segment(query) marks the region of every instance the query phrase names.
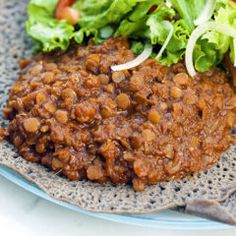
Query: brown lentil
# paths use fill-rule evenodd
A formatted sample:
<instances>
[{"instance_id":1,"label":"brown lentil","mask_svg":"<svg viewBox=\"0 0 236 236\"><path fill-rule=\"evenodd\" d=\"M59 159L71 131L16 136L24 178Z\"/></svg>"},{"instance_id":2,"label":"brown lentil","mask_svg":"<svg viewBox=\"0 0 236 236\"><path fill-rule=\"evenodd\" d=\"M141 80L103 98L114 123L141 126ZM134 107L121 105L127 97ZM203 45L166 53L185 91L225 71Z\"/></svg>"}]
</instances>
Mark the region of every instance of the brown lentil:
<instances>
[{"instance_id":1,"label":"brown lentil","mask_svg":"<svg viewBox=\"0 0 236 236\"><path fill-rule=\"evenodd\" d=\"M159 122L160 120L160 115L157 111L153 110L150 110L148 113L148 118L151 122L155 124Z\"/></svg>"},{"instance_id":2,"label":"brown lentil","mask_svg":"<svg viewBox=\"0 0 236 236\"><path fill-rule=\"evenodd\" d=\"M104 174L101 166L90 166L87 170L87 175L90 180L98 180L102 178Z\"/></svg>"},{"instance_id":3,"label":"brown lentil","mask_svg":"<svg viewBox=\"0 0 236 236\"><path fill-rule=\"evenodd\" d=\"M33 133L37 132L40 126L40 123L38 119L36 118L29 118L25 120L23 124L26 132Z\"/></svg>"},{"instance_id":4,"label":"brown lentil","mask_svg":"<svg viewBox=\"0 0 236 236\"><path fill-rule=\"evenodd\" d=\"M180 73L176 75L175 75L173 79L174 82L178 84L183 86L187 86L190 82L190 78L189 78L188 74L184 73Z\"/></svg>"},{"instance_id":5,"label":"brown lentil","mask_svg":"<svg viewBox=\"0 0 236 236\"><path fill-rule=\"evenodd\" d=\"M183 94L183 92L180 88L176 87L171 87L170 90L170 95L175 98L180 98Z\"/></svg>"},{"instance_id":6,"label":"brown lentil","mask_svg":"<svg viewBox=\"0 0 236 236\"><path fill-rule=\"evenodd\" d=\"M119 83L126 79L125 74L121 71L117 71L119 72L113 72L112 77L113 82L115 83Z\"/></svg>"},{"instance_id":7,"label":"brown lentil","mask_svg":"<svg viewBox=\"0 0 236 236\"><path fill-rule=\"evenodd\" d=\"M149 142L155 140L155 133L152 131L148 129L146 129L142 131L142 137L143 137L145 141Z\"/></svg>"},{"instance_id":8,"label":"brown lentil","mask_svg":"<svg viewBox=\"0 0 236 236\"><path fill-rule=\"evenodd\" d=\"M38 93L36 96L36 104L38 104L38 105L42 103L46 100L46 95L43 93Z\"/></svg>"},{"instance_id":9,"label":"brown lentil","mask_svg":"<svg viewBox=\"0 0 236 236\"><path fill-rule=\"evenodd\" d=\"M104 85L105 85L109 84L109 80L110 80L108 75L102 74L98 76L99 79L101 84Z\"/></svg>"},{"instance_id":10,"label":"brown lentil","mask_svg":"<svg viewBox=\"0 0 236 236\"><path fill-rule=\"evenodd\" d=\"M46 125L42 126L40 130L42 133L46 133L49 129L50 128Z\"/></svg>"},{"instance_id":11,"label":"brown lentil","mask_svg":"<svg viewBox=\"0 0 236 236\"><path fill-rule=\"evenodd\" d=\"M124 109L124 110L129 108L131 101L130 103L130 99L128 95L124 93L119 94L116 98L117 106L122 109Z\"/></svg>"},{"instance_id":12,"label":"brown lentil","mask_svg":"<svg viewBox=\"0 0 236 236\"><path fill-rule=\"evenodd\" d=\"M68 115L67 111L59 110L58 109L55 113L55 117L57 121L63 124L66 124L68 120Z\"/></svg>"},{"instance_id":13,"label":"brown lentil","mask_svg":"<svg viewBox=\"0 0 236 236\"><path fill-rule=\"evenodd\" d=\"M46 72L44 75L44 82L45 84L49 84L53 82L54 80L54 73L52 72Z\"/></svg>"},{"instance_id":14,"label":"brown lentil","mask_svg":"<svg viewBox=\"0 0 236 236\"><path fill-rule=\"evenodd\" d=\"M0 141L4 139L6 135L6 130L2 128L0 128Z\"/></svg>"},{"instance_id":15,"label":"brown lentil","mask_svg":"<svg viewBox=\"0 0 236 236\"><path fill-rule=\"evenodd\" d=\"M53 102L49 102L44 105L45 110L49 112L50 113L54 113L56 110L56 106Z\"/></svg>"},{"instance_id":16,"label":"brown lentil","mask_svg":"<svg viewBox=\"0 0 236 236\"><path fill-rule=\"evenodd\" d=\"M77 104L75 108L75 113L78 121L82 123L85 122L92 121L93 117L94 118L96 114L96 109L93 104L92 104L88 102L82 102L84 103Z\"/></svg>"},{"instance_id":17,"label":"brown lentil","mask_svg":"<svg viewBox=\"0 0 236 236\"><path fill-rule=\"evenodd\" d=\"M63 99L66 100L67 99L71 99L71 100L75 99L77 95L76 94L74 90L70 88L67 88L63 90L61 94Z\"/></svg>"}]
</instances>

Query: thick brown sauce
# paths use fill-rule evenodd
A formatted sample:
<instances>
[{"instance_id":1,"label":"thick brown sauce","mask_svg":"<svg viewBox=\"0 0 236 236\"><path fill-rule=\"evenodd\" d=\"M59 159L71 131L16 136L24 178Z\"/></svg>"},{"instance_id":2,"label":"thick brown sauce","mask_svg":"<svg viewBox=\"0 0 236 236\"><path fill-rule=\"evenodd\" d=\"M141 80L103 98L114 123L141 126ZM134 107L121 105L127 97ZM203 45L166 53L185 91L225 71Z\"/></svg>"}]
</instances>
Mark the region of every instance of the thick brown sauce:
<instances>
[{"instance_id":1,"label":"thick brown sauce","mask_svg":"<svg viewBox=\"0 0 236 236\"><path fill-rule=\"evenodd\" d=\"M186 74L185 68L181 63L168 68L160 65L151 59L134 69L127 71L111 73L110 66L132 60L134 56L129 49L128 43L124 38L110 39L101 46L74 47L64 54L42 55L31 61L25 61L21 63L22 73L11 89L8 105L4 112L7 118L11 120L8 132L11 140L17 148L19 152L26 160L40 163L47 166L73 180L86 178L100 183L111 181L116 184L132 183L135 191L142 191L145 185L183 177L192 173L207 169L219 160L222 153L227 150L232 142L231 129L235 124L236 98L233 91L227 82L225 73L218 69L192 79Z\"/></svg>"}]
</instances>

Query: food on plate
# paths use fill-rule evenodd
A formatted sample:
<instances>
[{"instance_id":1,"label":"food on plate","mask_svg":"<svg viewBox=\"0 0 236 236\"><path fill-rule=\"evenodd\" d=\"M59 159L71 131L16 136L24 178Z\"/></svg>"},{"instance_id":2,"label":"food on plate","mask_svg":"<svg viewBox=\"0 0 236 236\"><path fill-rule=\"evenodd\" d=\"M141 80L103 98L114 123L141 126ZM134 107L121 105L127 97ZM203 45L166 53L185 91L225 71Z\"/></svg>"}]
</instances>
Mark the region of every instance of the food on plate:
<instances>
[{"instance_id":1,"label":"food on plate","mask_svg":"<svg viewBox=\"0 0 236 236\"><path fill-rule=\"evenodd\" d=\"M143 191L145 186L184 177L209 168L219 160L222 153L236 142L230 130L236 125L235 113L236 97L233 87L229 82L235 74L236 22L236 4L232 1L201 1L194 3L182 0L163 1L137 0L125 1L121 0L109 1L80 0L80 1L31 0L28 6L27 32L37 43L37 50L42 52L33 59L20 61L21 72L17 81L13 84L4 114L10 121L9 128L4 133L16 147L20 155L29 161L37 162L72 180L88 179L99 183L132 184L135 191Z\"/></svg>"},{"instance_id":2,"label":"food on plate","mask_svg":"<svg viewBox=\"0 0 236 236\"><path fill-rule=\"evenodd\" d=\"M31 61L22 62L22 73L11 89L5 115L11 120L8 131L10 139L24 158L29 161L38 162L49 167L55 171L63 174L71 180L77 180L85 178L102 183L110 181L116 184L132 183L135 191L142 191L145 185L182 177L208 168L218 161L222 152L226 151L234 140L230 133L236 122L235 116L236 96L228 83L226 74L221 69L215 69L205 74L199 75L194 79L188 75L183 64L179 63L168 68L157 63L152 59L147 60L138 67L126 71L111 72L110 67L114 64L120 64L135 58L125 38L114 38L98 46L91 44L83 47L74 45L65 53L42 54Z\"/></svg>"}]
</instances>

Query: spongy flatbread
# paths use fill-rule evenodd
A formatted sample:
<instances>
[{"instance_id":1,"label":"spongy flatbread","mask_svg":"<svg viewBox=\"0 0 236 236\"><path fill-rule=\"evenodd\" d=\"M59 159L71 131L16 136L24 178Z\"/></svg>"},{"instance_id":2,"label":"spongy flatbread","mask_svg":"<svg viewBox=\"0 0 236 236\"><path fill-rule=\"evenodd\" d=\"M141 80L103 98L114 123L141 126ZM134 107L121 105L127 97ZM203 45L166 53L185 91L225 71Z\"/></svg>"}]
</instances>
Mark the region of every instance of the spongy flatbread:
<instances>
[{"instance_id":1,"label":"spongy flatbread","mask_svg":"<svg viewBox=\"0 0 236 236\"><path fill-rule=\"evenodd\" d=\"M153 186L146 187L145 191L141 193L134 192L132 188L128 186L122 186L116 187L110 184L101 185L87 181L77 181L71 182L64 178L58 176L54 173L39 165L27 162L17 154L12 145L4 141L0 143L0 164L4 165L16 171L37 185L51 196L59 200L68 202L88 210L98 212L121 213L148 213L178 206L186 206L186 211L232 224L236 224L236 187L236 147L232 147L228 152L224 154L220 162L208 171L183 180L165 183ZM20 58L30 58L32 51L32 44L27 38L24 31L25 17L25 10L27 1L23 0L19 1L15 0L0 0L0 102L0 109L3 108L7 98L7 94L18 73L17 62ZM7 126L7 122L0 114L0 126ZM205 211L206 207L210 210Z\"/></svg>"}]
</instances>

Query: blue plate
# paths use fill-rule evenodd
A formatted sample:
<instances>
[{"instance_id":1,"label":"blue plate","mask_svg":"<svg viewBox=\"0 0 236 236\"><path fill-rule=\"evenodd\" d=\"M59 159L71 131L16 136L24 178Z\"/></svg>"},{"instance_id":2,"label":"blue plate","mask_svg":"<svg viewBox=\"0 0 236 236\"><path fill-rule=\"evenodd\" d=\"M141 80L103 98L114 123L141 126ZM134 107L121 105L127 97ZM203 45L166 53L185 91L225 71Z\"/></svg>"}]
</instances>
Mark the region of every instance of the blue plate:
<instances>
[{"instance_id":1,"label":"blue plate","mask_svg":"<svg viewBox=\"0 0 236 236\"><path fill-rule=\"evenodd\" d=\"M168 210L160 212L154 214L140 215L121 215L109 214L93 213L79 208L79 207L60 201L54 199L50 197L44 192L36 186L25 179L16 173L7 168L0 165L0 174L12 182L34 194L44 199L54 203L61 206L83 214L102 219L125 224L140 226L156 228L163 229L167 229L196 230L223 229L227 229L231 227L227 225L220 223L207 220L200 218L187 215Z\"/></svg>"}]
</instances>

